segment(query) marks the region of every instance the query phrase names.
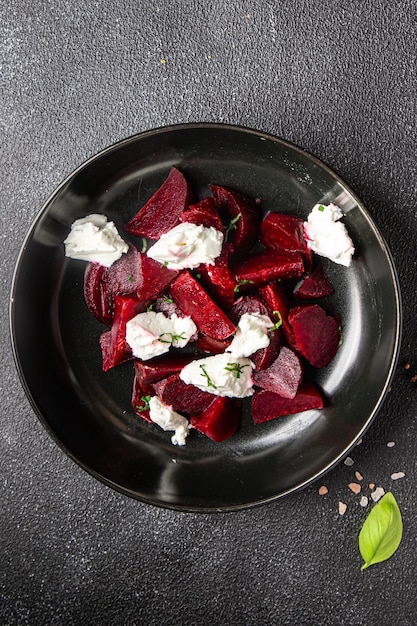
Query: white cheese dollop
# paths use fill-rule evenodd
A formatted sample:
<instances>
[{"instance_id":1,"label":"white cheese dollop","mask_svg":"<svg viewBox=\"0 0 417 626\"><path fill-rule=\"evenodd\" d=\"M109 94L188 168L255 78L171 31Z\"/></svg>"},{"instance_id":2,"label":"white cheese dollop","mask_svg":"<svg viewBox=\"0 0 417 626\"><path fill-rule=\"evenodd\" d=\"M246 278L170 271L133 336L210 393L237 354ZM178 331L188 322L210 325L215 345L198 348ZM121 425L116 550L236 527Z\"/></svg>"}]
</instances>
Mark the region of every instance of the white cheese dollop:
<instances>
[{"instance_id":1,"label":"white cheese dollop","mask_svg":"<svg viewBox=\"0 0 417 626\"><path fill-rule=\"evenodd\" d=\"M171 346L181 348L185 346L193 335L197 332L197 327L190 317L178 317L175 313L168 319L163 313L150 311L148 312L140 313L126 323L126 341L131 348L134 356L142 360L147 360L154 357L168 352Z\"/></svg>"},{"instance_id":2,"label":"white cheese dollop","mask_svg":"<svg viewBox=\"0 0 417 626\"><path fill-rule=\"evenodd\" d=\"M171 229L166 233L161 235L160 239L147 251L147 255L151 258L166 265L170 269L192 269L197 267L202 263L213 264L215 259L220 255L223 241L223 234L212 227L207 227L186 222L184 222Z\"/></svg>"},{"instance_id":3,"label":"white cheese dollop","mask_svg":"<svg viewBox=\"0 0 417 626\"><path fill-rule=\"evenodd\" d=\"M166 404L156 396L152 396L149 402L149 407L150 409L149 416L151 420L165 431L175 431L173 436L171 438L172 444L181 446L185 445L187 435L188 437L190 426L188 420L183 416L175 412L172 407Z\"/></svg>"},{"instance_id":4,"label":"white cheese dollop","mask_svg":"<svg viewBox=\"0 0 417 626\"><path fill-rule=\"evenodd\" d=\"M334 262L345 266L349 266L355 250L353 244L343 223L339 221L343 216L341 209L334 204L327 205L317 204L313 208L304 224L304 231L307 241L308 247L321 256L328 258Z\"/></svg>"},{"instance_id":5,"label":"white cheese dollop","mask_svg":"<svg viewBox=\"0 0 417 626\"><path fill-rule=\"evenodd\" d=\"M193 361L184 367L180 373L180 377L184 382L195 386L214 395L241 398L249 396L254 393L252 377L252 370L255 366L251 360L243 357L238 358L226 353L224 353Z\"/></svg>"},{"instance_id":6,"label":"white cheese dollop","mask_svg":"<svg viewBox=\"0 0 417 626\"><path fill-rule=\"evenodd\" d=\"M125 253L128 251L128 245L120 236L113 222L108 222L105 215L97 214L92 214L82 218L75 220L71 227L71 230L64 242L65 246L65 255L71 258L92 262L96 262L107 267L109 267Z\"/></svg>"},{"instance_id":7,"label":"white cheese dollop","mask_svg":"<svg viewBox=\"0 0 417 626\"><path fill-rule=\"evenodd\" d=\"M241 317L236 330L235 336L226 351L236 358L243 357L248 357L259 349L267 347L270 342L269 330L274 324L268 316L257 313L244 313Z\"/></svg>"}]
</instances>

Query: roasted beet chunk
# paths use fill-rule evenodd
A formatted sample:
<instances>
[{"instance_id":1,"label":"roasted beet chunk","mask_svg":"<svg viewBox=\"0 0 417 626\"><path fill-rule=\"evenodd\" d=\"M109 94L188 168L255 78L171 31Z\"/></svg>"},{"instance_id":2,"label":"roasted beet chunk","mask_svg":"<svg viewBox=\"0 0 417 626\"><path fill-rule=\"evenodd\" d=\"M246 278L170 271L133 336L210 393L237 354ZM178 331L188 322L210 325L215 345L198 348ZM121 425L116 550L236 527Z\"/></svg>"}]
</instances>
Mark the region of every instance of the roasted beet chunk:
<instances>
[{"instance_id":1,"label":"roasted beet chunk","mask_svg":"<svg viewBox=\"0 0 417 626\"><path fill-rule=\"evenodd\" d=\"M296 395L301 383L303 375L303 370L300 360L296 354L287 347L282 347L277 358L268 368L261 371L254 371L253 376L253 380L255 385L269 391L272 391L285 398L294 398Z\"/></svg>"},{"instance_id":2,"label":"roasted beet chunk","mask_svg":"<svg viewBox=\"0 0 417 626\"><path fill-rule=\"evenodd\" d=\"M262 216L261 210L254 200L242 193L219 185L211 184L211 190L220 213L224 218L228 226L229 241L233 243L236 255L241 256L247 253L255 243L258 237Z\"/></svg>"},{"instance_id":3,"label":"roasted beet chunk","mask_svg":"<svg viewBox=\"0 0 417 626\"><path fill-rule=\"evenodd\" d=\"M285 398L271 391L264 390L256 391L253 397L252 404L252 417L255 424L261 424L281 416L290 415L313 409L319 409L323 408L323 401L321 395L312 383L306 381L293 399Z\"/></svg>"},{"instance_id":4,"label":"roasted beet chunk","mask_svg":"<svg viewBox=\"0 0 417 626\"><path fill-rule=\"evenodd\" d=\"M172 167L168 176L161 186L148 201L129 222L125 226L126 231L138 236L147 237L153 239L157 239L179 223L182 211L187 207L190 201L190 189L188 183L182 173L174 167Z\"/></svg>"},{"instance_id":5,"label":"roasted beet chunk","mask_svg":"<svg viewBox=\"0 0 417 626\"><path fill-rule=\"evenodd\" d=\"M291 215L276 213L269 213L262 222L260 234L261 241L265 247L280 250L303 252L307 246L304 236L303 223L302 219Z\"/></svg>"},{"instance_id":6,"label":"roasted beet chunk","mask_svg":"<svg viewBox=\"0 0 417 626\"><path fill-rule=\"evenodd\" d=\"M142 300L153 300L157 298L178 274L178 271L170 269L149 257L145 254L141 254L141 266L143 279L142 284L137 293L138 297Z\"/></svg>"},{"instance_id":7,"label":"roasted beet chunk","mask_svg":"<svg viewBox=\"0 0 417 626\"><path fill-rule=\"evenodd\" d=\"M303 299L314 299L328 296L334 293L334 288L332 283L325 272L322 265L318 264L313 270L310 275L306 277L302 283L298 286L294 292L295 297Z\"/></svg>"},{"instance_id":8,"label":"roasted beet chunk","mask_svg":"<svg viewBox=\"0 0 417 626\"><path fill-rule=\"evenodd\" d=\"M213 338L222 340L227 338L235 331L235 327L223 311L218 307L199 283L188 271L183 271L172 283L169 290L170 295L184 314L191 317L200 331Z\"/></svg>"},{"instance_id":9,"label":"roasted beet chunk","mask_svg":"<svg viewBox=\"0 0 417 626\"><path fill-rule=\"evenodd\" d=\"M332 315L328 315L324 309L316 304L306 304L291 309L288 316L288 320L292 328L297 346L300 353L314 366L318 368L324 367L330 362L337 352L340 340L340 330L338 321Z\"/></svg>"},{"instance_id":10,"label":"roasted beet chunk","mask_svg":"<svg viewBox=\"0 0 417 626\"><path fill-rule=\"evenodd\" d=\"M219 257L216 258L213 264L201 264L198 269L198 273L200 274L202 283L208 292L221 307L227 310L232 304L234 299L236 283L232 273L229 268L229 261L232 251L230 244L226 244L223 249Z\"/></svg>"},{"instance_id":11,"label":"roasted beet chunk","mask_svg":"<svg viewBox=\"0 0 417 626\"><path fill-rule=\"evenodd\" d=\"M146 387L157 381L167 378L172 375L180 372L183 367L192 361L195 357L195 355L188 353L183 354L172 354L164 355L145 361L135 360L135 374L141 385Z\"/></svg>"},{"instance_id":12,"label":"roasted beet chunk","mask_svg":"<svg viewBox=\"0 0 417 626\"><path fill-rule=\"evenodd\" d=\"M212 227L225 234L225 230L215 202L213 197L208 196L196 204L186 207L182 212L180 218L182 222L187 222L208 227Z\"/></svg>"},{"instance_id":13,"label":"roasted beet chunk","mask_svg":"<svg viewBox=\"0 0 417 626\"><path fill-rule=\"evenodd\" d=\"M190 422L193 427L211 439L216 442L222 442L231 436L235 433L240 422L241 408L241 404L239 400L226 397L216 397L208 407L204 411L197 415L190 415Z\"/></svg>"},{"instance_id":14,"label":"roasted beet chunk","mask_svg":"<svg viewBox=\"0 0 417 626\"><path fill-rule=\"evenodd\" d=\"M115 300L113 324L110 330L103 333L100 338L103 360L103 371L106 371L133 358L132 351L126 340L126 323L136 315L146 309L146 304L134 297L116 296Z\"/></svg>"},{"instance_id":15,"label":"roasted beet chunk","mask_svg":"<svg viewBox=\"0 0 417 626\"><path fill-rule=\"evenodd\" d=\"M234 273L238 288L241 292L253 289L272 281L279 279L291 279L301 277L304 271L304 263L300 254L296 252L279 251L271 250L263 250L250 255L234 269Z\"/></svg>"},{"instance_id":16,"label":"roasted beet chunk","mask_svg":"<svg viewBox=\"0 0 417 626\"><path fill-rule=\"evenodd\" d=\"M173 407L174 410L190 414L198 414L205 410L210 405L213 400L213 395L199 389L193 385L187 384L180 379L178 374L174 374L166 378L153 384L153 388L160 399L166 404Z\"/></svg>"}]
</instances>

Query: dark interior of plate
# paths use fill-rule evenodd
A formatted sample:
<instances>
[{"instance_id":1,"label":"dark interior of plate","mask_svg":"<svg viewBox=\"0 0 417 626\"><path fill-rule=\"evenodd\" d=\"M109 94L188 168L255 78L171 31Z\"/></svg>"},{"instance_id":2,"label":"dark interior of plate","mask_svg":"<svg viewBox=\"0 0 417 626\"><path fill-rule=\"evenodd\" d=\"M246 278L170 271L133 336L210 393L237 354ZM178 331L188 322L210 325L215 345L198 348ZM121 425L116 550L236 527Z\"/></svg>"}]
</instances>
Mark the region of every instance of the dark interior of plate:
<instances>
[{"instance_id":1,"label":"dark interior of plate","mask_svg":"<svg viewBox=\"0 0 417 626\"><path fill-rule=\"evenodd\" d=\"M71 458L101 481L127 495L152 504L189 511L233 510L273 500L311 483L337 463L360 438L373 419L385 396L396 362L400 337L400 299L397 279L389 251L365 208L339 177L321 162L293 145L269 135L237 127L208 124L172 126L144 133L112 146L84 164L61 185L41 211L23 245L12 286L11 327L16 361L27 396L46 429ZM285 212L305 218L315 203L333 201L343 209L346 225L357 251L349 269L324 260L324 265L337 291L327 302L342 316L343 342L331 364L313 375L326 400L325 408L280 418L255 427L247 406L238 432L224 443L215 443L194 430L183 447L172 446L169 434L135 416L131 406L133 367L129 362L103 374L99 338L104 329L88 312L83 295L84 262L65 259L63 242L74 220L93 212L106 214L120 230L162 183L173 165L181 169L201 197L209 194L209 184L213 182L237 189L253 197L261 197L263 210Z\"/></svg>"}]
</instances>

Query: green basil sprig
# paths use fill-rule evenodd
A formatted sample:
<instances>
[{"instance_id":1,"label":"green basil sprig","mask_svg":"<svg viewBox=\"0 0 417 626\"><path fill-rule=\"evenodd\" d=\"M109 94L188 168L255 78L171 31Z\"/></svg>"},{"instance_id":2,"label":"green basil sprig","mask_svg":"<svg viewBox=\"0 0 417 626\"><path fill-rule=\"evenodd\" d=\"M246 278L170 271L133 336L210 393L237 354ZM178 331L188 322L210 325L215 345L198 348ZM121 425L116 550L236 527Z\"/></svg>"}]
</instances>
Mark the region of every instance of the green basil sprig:
<instances>
[{"instance_id":1,"label":"green basil sprig","mask_svg":"<svg viewBox=\"0 0 417 626\"><path fill-rule=\"evenodd\" d=\"M359 536L359 546L360 552L365 562L360 569L363 570L374 564L387 560L392 556L399 546L402 538L403 526L401 513L395 498L391 492L387 492L371 510L361 529Z\"/></svg>"}]
</instances>

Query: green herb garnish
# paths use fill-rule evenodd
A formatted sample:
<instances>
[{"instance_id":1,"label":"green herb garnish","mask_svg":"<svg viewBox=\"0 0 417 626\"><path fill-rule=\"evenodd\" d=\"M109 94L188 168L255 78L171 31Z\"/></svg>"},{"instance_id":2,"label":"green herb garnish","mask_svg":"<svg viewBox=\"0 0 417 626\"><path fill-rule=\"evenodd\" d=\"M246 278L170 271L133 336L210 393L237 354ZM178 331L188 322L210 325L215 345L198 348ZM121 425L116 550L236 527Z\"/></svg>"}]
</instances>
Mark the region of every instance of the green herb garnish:
<instances>
[{"instance_id":1,"label":"green herb garnish","mask_svg":"<svg viewBox=\"0 0 417 626\"><path fill-rule=\"evenodd\" d=\"M364 523L359 534L359 546L360 552L365 562L361 568L363 570L374 564L387 560L392 556L399 546L402 538L403 526L401 513L397 503L392 493L388 491L372 509Z\"/></svg>"},{"instance_id":2,"label":"green herb garnish","mask_svg":"<svg viewBox=\"0 0 417 626\"><path fill-rule=\"evenodd\" d=\"M278 317L278 321L271 327L268 330L269 333L273 333L273 332L281 327L283 323L282 321L282 317L279 311L278 310L274 310L273 312L276 317Z\"/></svg>"},{"instance_id":3,"label":"green herb garnish","mask_svg":"<svg viewBox=\"0 0 417 626\"><path fill-rule=\"evenodd\" d=\"M237 223L241 217L241 216L240 212L235 218L231 219L226 229L225 236L226 241L230 232L237 229Z\"/></svg>"},{"instance_id":4,"label":"green herb garnish","mask_svg":"<svg viewBox=\"0 0 417 626\"><path fill-rule=\"evenodd\" d=\"M173 334L174 333L165 332L158 336L158 340L162 343L167 343L171 344L175 341L182 340L186 340L187 338L188 337L184 336L184 332L179 335ZM172 339L168 340L162 339L162 337L166 336L167 335Z\"/></svg>"},{"instance_id":5,"label":"green herb garnish","mask_svg":"<svg viewBox=\"0 0 417 626\"><path fill-rule=\"evenodd\" d=\"M142 247L141 252L144 253L146 252L148 243L146 239L147 238L142 238Z\"/></svg>"},{"instance_id":6,"label":"green herb garnish","mask_svg":"<svg viewBox=\"0 0 417 626\"><path fill-rule=\"evenodd\" d=\"M210 377L205 368L206 368L206 365L204 364L200 364L199 366L201 370L201 375L206 378L207 382L207 386L212 388L217 389L217 387L212 381Z\"/></svg>"},{"instance_id":7,"label":"green herb garnish","mask_svg":"<svg viewBox=\"0 0 417 626\"><path fill-rule=\"evenodd\" d=\"M166 296L165 294L164 299L167 303L172 304L174 302L172 298L167 295Z\"/></svg>"},{"instance_id":8,"label":"green herb garnish","mask_svg":"<svg viewBox=\"0 0 417 626\"><path fill-rule=\"evenodd\" d=\"M319 211L324 212L325 208L321 203L318 207L318 209Z\"/></svg>"},{"instance_id":9,"label":"green herb garnish","mask_svg":"<svg viewBox=\"0 0 417 626\"><path fill-rule=\"evenodd\" d=\"M154 308L155 304L156 303L151 303L147 308L147 312L152 312Z\"/></svg>"},{"instance_id":10,"label":"green herb garnish","mask_svg":"<svg viewBox=\"0 0 417 626\"><path fill-rule=\"evenodd\" d=\"M127 279L129 282L133 282L133 275L131 274L129 274L127 278Z\"/></svg>"},{"instance_id":11,"label":"green herb garnish","mask_svg":"<svg viewBox=\"0 0 417 626\"><path fill-rule=\"evenodd\" d=\"M142 412L148 410L150 407L150 401L151 397L150 395L146 395L141 397L141 401L145 404L141 405L136 405L135 408L140 412Z\"/></svg>"},{"instance_id":12,"label":"green herb garnish","mask_svg":"<svg viewBox=\"0 0 417 626\"><path fill-rule=\"evenodd\" d=\"M236 374L236 378L239 379L244 369L242 368L250 366L247 364L243 365L238 363L227 363L227 365L224 369L228 371L232 372Z\"/></svg>"},{"instance_id":13,"label":"green herb garnish","mask_svg":"<svg viewBox=\"0 0 417 626\"><path fill-rule=\"evenodd\" d=\"M248 284L254 284L254 281L252 280L247 279L243 279L239 281L238 281L237 285L234 288L234 293L238 293L241 286Z\"/></svg>"}]
</instances>

